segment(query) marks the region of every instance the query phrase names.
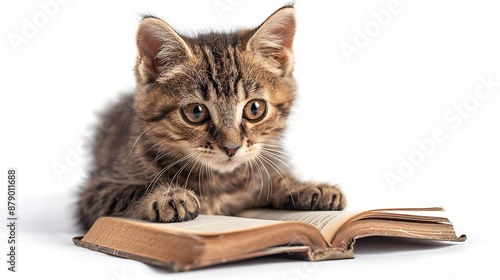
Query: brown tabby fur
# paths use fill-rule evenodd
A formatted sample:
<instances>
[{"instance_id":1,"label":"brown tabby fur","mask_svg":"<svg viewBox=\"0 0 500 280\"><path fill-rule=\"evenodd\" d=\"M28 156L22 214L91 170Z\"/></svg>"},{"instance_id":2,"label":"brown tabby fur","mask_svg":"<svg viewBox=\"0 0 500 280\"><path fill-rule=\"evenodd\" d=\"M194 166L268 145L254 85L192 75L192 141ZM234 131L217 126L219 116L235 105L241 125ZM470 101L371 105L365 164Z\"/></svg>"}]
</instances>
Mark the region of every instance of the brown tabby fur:
<instances>
[{"instance_id":1,"label":"brown tabby fur","mask_svg":"<svg viewBox=\"0 0 500 280\"><path fill-rule=\"evenodd\" d=\"M339 210L345 207L345 198L336 186L328 184L305 183L296 179L286 162L286 155L280 143L287 118L295 98L296 87L293 75L292 43L295 32L295 15L293 7L287 6L278 10L256 29L227 33L210 33L193 37L181 36L160 19L148 16L142 20L137 36L138 54L136 69L137 87L134 95L127 96L103 115L102 137L96 139L94 169L79 197L78 214L81 225L88 229L99 216L110 215L136 218L159 222L176 222L194 219L199 213L231 215L245 209L260 207L312 210ZM181 114L182 109L193 103L206 105L210 113L209 119L201 125L194 125L185 121ZM244 118L242 112L246 103L254 99L266 100L268 109L265 117L257 122L251 122Z\"/></svg>"}]
</instances>

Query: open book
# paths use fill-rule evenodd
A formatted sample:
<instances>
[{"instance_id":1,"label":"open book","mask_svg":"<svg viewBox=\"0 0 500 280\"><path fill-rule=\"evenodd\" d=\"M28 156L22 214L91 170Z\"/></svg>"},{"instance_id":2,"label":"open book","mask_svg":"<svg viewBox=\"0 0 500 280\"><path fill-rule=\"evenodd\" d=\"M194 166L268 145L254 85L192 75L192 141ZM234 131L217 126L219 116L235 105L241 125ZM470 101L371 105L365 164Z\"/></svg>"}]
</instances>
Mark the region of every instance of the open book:
<instances>
[{"instance_id":1,"label":"open book","mask_svg":"<svg viewBox=\"0 0 500 280\"><path fill-rule=\"evenodd\" d=\"M466 235L457 236L450 221L442 216L443 208L386 209L363 211L294 211L263 209L244 211L236 217L231 216L201 215L194 220L180 223L157 223L114 217L100 217L83 237L74 238L74 244L89 249L136 260L175 271L182 271L234 261L267 255L284 254L312 261L350 258L354 258L354 244L356 239L372 236L383 236L444 241L465 241Z\"/></svg>"}]
</instances>

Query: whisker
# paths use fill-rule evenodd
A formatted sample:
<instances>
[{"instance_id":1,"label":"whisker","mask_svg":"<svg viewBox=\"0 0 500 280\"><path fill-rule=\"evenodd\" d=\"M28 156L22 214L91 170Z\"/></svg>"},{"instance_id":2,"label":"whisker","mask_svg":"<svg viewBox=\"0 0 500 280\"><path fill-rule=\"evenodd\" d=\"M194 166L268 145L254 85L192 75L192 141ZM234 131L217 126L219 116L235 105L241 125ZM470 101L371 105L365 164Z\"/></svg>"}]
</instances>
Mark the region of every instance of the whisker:
<instances>
[{"instance_id":1,"label":"whisker","mask_svg":"<svg viewBox=\"0 0 500 280\"><path fill-rule=\"evenodd\" d=\"M284 152L287 150L285 146L281 143L277 141L276 142L272 142L262 141L264 142L259 142L264 150L269 150L283 155L287 157L291 157L291 154Z\"/></svg>"},{"instance_id":2,"label":"whisker","mask_svg":"<svg viewBox=\"0 0 500 280\"><path fill-rule=\"evenodd\" d=\"M265 155L261 154L262 155L257 155L260 157L270 165L278 174L284 182L287 189L289 193L293 204L295 204L291 191L286 178L283 177L282 172L284 173L282 169L268 158Z\"/></svg>"},{"instance_id":3,"label":"whisker","mask_svg":"<svg viewBox=\"0 0 500 280\"><path fill-rule=\"evenodd\" d=\"M146 171L146 183L148 182L149 172L149 171L153 165L157 162L162 158L168 154L169 153L160 154L161 149L158 149L155 159L152 160L148 166L147 170Z\"/></svg>"},{"instance_id":4,"label":"whisker","mask_svg":"<svg viewBox=\"0 0 500 280\"><path fill-rule=\"evenodd\" d=\"M270 174L267 168L261 160L259 155L257 155L256 159L259 161L264 169L264 170L267 174L268 178L268 189L269 189L266 201L269 201L272 194L272 182Z\"/></svg>"},{"instance_id":5,"label":"whisker","mask_svg":"<svg viewBox=\"0 0 500 280\"><path fill-rule=\"evenodd\" d=\"M162 149L162 147L159 147L155 158L149 165L147 170L146 171L146 183L147 185L149 175L149 171L154 164L155 163L159 161L162 158L173 153L183 149L184 148L180 148L172 150L168 152L164 153L163 154L159 156L160 153Z\"/></svg>"},{"instance_id":6,"label":"whisker","mask_svg":"<svg viewBox=\"0 0 500 280\"><path fill-rule=\"evenodd\" d=\"M179 185L179 179L180 175L185 168L196 158L194 157L190 154L191 155L188 155L190 159L177 171L171 179L171 183L173 183L174 179L176 179L176 185ZM177 180L176 178L177 176Z\"/></svg>"},{"instance_id":7,"label":"whisker","mask_svg":"<svg viewBox=\"0 0 500 280\"><path fill-rule=\"evenodd\" d=\"M262 194L263 188L263 179L262 172L258 169L256 167L254 171L254 163L250 159L246 161L247 168L249 173L249 176L247 177L247 181L245 184L245 188L248 181L250 183L252 187L252 193L254 193L255 188L259 186L259 192L257 197L257 201L260 200ZM259 175L260 180L261 184L257 185L255 181L257 176L256 173L260 174Z\"/></svg>"},{"instance_id":8,"label":"whisker","mask_svg":"<svg viewBox=\"0 0 500 280\"><path fill-rule=\"evenodd\" d=\"M250 166L248 160L247 160L245 164L247 173L248 175L246 179L245 184L243 188L246 188L248 183L251 176L250 175L254 173L252 171L251 173Z\"/></svg>"},{"instance_id":9,"label":"whisker","mask_svg":"<svg viewBox=\"0 0 500 280\"><path fill-rule=\"evenodd\" d=\"M255 164L257 172L259 173L260 180L261 182L259 192L257 198L259 201L262 194L264 184L263 179L263 174L260 168L255 160L255 159L251 158L252 162L249 162L251 163L253 162Z\"/></svg>"},{"instance_id":10,"label":"whisker","mask_svg":"<svg viewBox=\"0 0 500 280\"><path fill-rule=\"evenodd\" d=\"M201 162L201 167L199 169L198 189L199 190L200 198L200 202L202 205L203 201L203 192L202 181L202 177L204 176L203 172L205 167L205 160L207 159L202 159ZM202 206L201 204L200 207Z\"/></svg>"},{"instance_id":11,"label":"whisker","mask_svg":"<svg viewBox=\"0 0 500 280\"><path fill-rule=\"evenodd\" d=\"M167 166L162 169L153 179L146 189L146 193L151 189L152 191L152 188L159 180L162 175L169 169L179 163L189 158L189 154L188 156L185 156L173 162Z\"/></svg>"},{"instance_id":12,"label":"whisker","mask_svg":"<svg viewBox=\"0 0 500 280\"><path fill-rule=\"evenodd\" d=\"M275 140L269 139L271 140L266 140L259 142L258 143L273 145L277 146L284 147L284 145L282 141L280 140Z\"/></svg>"},{"instance_id":13,"label":"whisker","mask_svg":"<svg viewBox=\"0 0 500 280\"><path fill-rule=\"evenodd\" d=\"M290 169L286 163L278 158L277 158L271 153L263 153L259 155L262 156L263 159L266 159L266 162L274 166L280 170L281 172L285 173L277 163L273 161L273 159L278 161L283 164L283 165L289 169Z\"/></svg>"},{"instance_id":14,"label":"whisker","mask_svg":"<svg viewBox=\"0 0 500 280\"><path fill-rule=\"evenodd\" d=\"M262 154L265 155L266 155L279 162L285 167L289 170L291 171L292 170L286 162L282 160L280 156L267 151L262 151Z\"/></svg>"},{"instance_id":15,"label":"whisker","mask_svg":"<svg viewBox=\"0 0 500 280\"><path fill-rule=\"evenodd\" d=\"M193 165L188 173L187 177L185 181L184 188L187 189L188 181L189 183L189 178L193 170L199 162L198 159L200 156L201 155L197 155L194 159L195 161L194 165Z\"/></svg>"},{"instance_id":16,"label":"whisker","mask_svg":"<svg viewBox=\"0 0 500 280\"><path fill-rule=\"evenodd\" d=\"M213 179L214 175L213 172L214 172L212 168L211 169L208 163L206 166L207 167L207 171L209 175L209 180L212 185L213 183Z\"/></svg>"},{"instance_id":17,"label":"whisker","mask_svg":"<svg viewBox=\"0 0 500 280\"><path fill-rule=\"evenodd\" d=\"M286 155L284 155L277 153L279 151L275 151L270 149L263 148L261 152L263 153L272 154L274 157L279 158L283 160L289 160L289 157Z\"/></svg>"},{"instance_id":18,"label":"whisker","mask_svg":"<svg viewBox=\"0 0 500 280\"><path fill-rule=\"evenodd\" d=\"M262 144L261 146L262 148L273 149L283 151L281 152L286 153L284 152L284 148L283 146L268 144Z\"/></svg>"},{"instance_id":19,"label":"whisker","mask_svg":"<svg viewBox=\"0 0 500 280\"><path fill-rule=\"evenodd\" d=\"M134 143L131 149L126 157L126 159L128 159L132 152L139 140L150 128L146 128L138 137Z\"/></svg>"}]
</instances>

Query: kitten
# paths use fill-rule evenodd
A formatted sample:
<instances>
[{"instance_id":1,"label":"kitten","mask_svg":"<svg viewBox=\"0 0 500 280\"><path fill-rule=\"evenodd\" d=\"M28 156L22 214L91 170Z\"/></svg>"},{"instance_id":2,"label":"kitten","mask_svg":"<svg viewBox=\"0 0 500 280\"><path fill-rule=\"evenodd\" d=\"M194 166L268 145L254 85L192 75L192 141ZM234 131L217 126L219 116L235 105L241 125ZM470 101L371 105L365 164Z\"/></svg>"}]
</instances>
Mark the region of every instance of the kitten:
<instances>
[{"instance_id":1,"label":"kitten","mask_svg":"<svg viewBox=\"0 0 500 280\"><path fill-rule=\"evenodd\" d=\"M195 219L199 213L231 215L247 208L268 207L281 209L320 210L342 210L346 205L345 197L335 185L298 181L286 164L286 155L280 144L287 118L295 98L296 88L293 73L292 45L295 33L295 12L293 6L285 6L274 13L256 29L239 31L232 33L210 33L191 37L180 35L162 20L152 16L143 17L137 35L138 56L135 69L137 86L135 94L124 98L103 116L103 126L99 129L105 132L96 140L94 169L79 197L78 214L80 223L87 229L99 216L110 215L142 219L157 222L178 222Z\"/></svg>"}]
</instances>

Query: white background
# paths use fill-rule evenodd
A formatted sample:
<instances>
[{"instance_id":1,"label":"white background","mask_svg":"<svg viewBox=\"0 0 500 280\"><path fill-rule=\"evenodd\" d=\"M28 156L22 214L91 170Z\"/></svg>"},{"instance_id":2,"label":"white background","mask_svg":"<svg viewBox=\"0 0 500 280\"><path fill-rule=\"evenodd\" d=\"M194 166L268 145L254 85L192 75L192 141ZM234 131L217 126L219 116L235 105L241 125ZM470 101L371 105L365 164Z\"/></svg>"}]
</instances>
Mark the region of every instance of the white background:
<instances>
[{"instance_id":1,"label":"white background","mask_svg":"<svg viewBox=\"0 0 500 280\"><path fill-rule=\"evenodd\" d=\"M1 172L5 178L0 196L2 217L6 216L6 168L18 168L18 274L7 272L7 231L5 226L0 226L0 269L9 279L66 278L75 279L150 279L216 277L220 279L310 279L351 277L355 279L477 279L479 275L498 275L496 255L500 248L496 232L498 197L494 190L500 187L500 86L492 87L492 94L481 88L481 101L473 93L481 86L480 77L500 82L500 6L497 1L396 1L396 11L380 25L373 16L388 10L389 0L365 1L296 1L298 27L295 46L299 98L290 122L286 143L298 174L303 179L341 183L348 198L348 209L399 206L444 206L460 232L468 234L468 242L452 246L432 246L359 244L355 260L308 263L272 258L266 258L176 275L137 262L116 258L72 246L71 238L81 233L74 226L73 214L76 192L84 177L89 156L85 143L98 121L96 114L121 93L134 89L135 33L142 13L150 13L161 17L182 32L256 26L286 1L203 0L197 1L65 1L45 12L42 4L50 0L12 1L0 3L1 90ZM442 132L442 141L424 154L415 143L431 137L435 129ZM400 176L405 181L390 185L385 177L388 172ZM347 45L358 48L356 53L346 57L341 47ZM449 111L465 103L465 117ZM402 160L415 163L399 171ZM367 31L371 34L363 41L358 33ZM37 25L30 32L27 21Z\"/></svg>"}]
</instances>

